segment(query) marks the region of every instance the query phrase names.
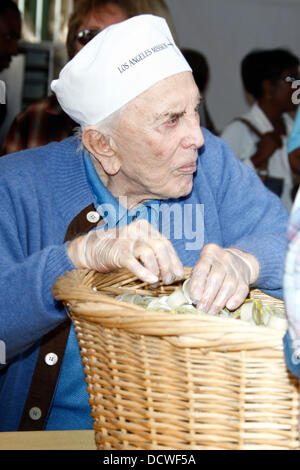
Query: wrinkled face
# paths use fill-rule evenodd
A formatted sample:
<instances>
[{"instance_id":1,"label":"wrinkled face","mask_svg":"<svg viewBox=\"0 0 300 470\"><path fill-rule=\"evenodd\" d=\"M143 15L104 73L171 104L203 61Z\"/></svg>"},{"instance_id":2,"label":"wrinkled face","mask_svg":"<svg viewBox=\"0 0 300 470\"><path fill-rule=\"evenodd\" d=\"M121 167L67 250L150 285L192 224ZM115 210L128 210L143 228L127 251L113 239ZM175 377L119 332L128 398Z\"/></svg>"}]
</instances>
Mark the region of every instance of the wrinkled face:
<instances>
[{"instance_id":1,"label":"wrinkled face","mask_svg":"<svg viewBox=\"0 0 300 470\"><path fill-rule=\"evenodd\" d=\"M107 27L111 25L125 20L128 18L125 12L119 6L112 3L110 3L103 5L96 8L88 15L80 26L78 31L86 29L97 30L101 31ZM76 53L83 47L76 39Z\"/></svg>"},{"instance_id":2,"label":"wrinkled face","mask_svg":"<svg viewBox=\"0 0 300 470\"><path fill-rule=\"evenodd\" d=\"M0 18L0 71L4 70L4 69L9 67L12 57L18 54L18 40L20 39L21 31L21 20L20 16L17 11L10 8L8 8L5 12Z\"/></svg>"},{"instance_id":3,"label":"wrinkled face","mask_svg":"<svg viewBox=\"0 0 300 470\"><path fill-rule=\"evenodd\" d=\"M292 83L285 80L287 76L299 80L299 74L298 67L292 67L285 70L282 74L280 79L275 83L273 94L273 98L276 103L280 108L282 112L286 112L295 110L296 106L292 101L292 94L296 91L292 87Z\"/></svg>"},{"instance_id":4,"label":"wrinkled face","mask_svg":"<svg viewBox=\"0 0 300 470\"><path fill-rule=\"evenodd\" d=\"M140 202L144 200L176 198L189 194L192 190L194 174L197 168L197 149L203 145L204 141L199 122L199 111L200 95L191 72L184 72L165 79L156 84L131 102L122 115L113 136L117 149L117 153L121 166L118 174L114 176L109 188L113 194L117 195L121 192Z\"/></svg>"}]
</instances>

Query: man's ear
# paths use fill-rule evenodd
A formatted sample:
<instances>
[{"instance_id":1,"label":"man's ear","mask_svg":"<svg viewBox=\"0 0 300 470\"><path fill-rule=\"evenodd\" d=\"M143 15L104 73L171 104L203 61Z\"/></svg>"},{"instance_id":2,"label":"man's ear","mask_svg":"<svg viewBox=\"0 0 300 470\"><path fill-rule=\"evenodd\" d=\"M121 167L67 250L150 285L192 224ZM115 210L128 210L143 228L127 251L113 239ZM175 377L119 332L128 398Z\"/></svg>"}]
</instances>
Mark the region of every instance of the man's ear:
<instances>
[{"instance_id":1,"label":"man's ear","mask_svg":"<svg viewBox=\"0 0 300 470\"><path fill-rule=\"evenodd\" d=\"M119 171L120 167L120 162L116 150L116 146L112 137L108 135L102 133L98 130L89 128L83 130L82 136L82 140L85 147L90 153L94 155L96 159L100 162L105 172L110 175L114 175Z\"/></svg>"}]
</instances>

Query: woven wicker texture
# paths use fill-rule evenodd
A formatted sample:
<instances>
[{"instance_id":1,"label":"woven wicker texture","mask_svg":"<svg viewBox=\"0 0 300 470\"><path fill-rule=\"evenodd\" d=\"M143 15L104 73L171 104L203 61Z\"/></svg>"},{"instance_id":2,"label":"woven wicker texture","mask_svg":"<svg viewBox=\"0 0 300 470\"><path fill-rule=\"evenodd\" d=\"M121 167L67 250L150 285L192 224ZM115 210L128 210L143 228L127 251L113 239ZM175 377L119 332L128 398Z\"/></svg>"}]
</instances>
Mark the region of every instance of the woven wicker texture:
<instances>
[{"instance_id":1,"label":"woven wicker texture","mask_svg":"<svg viewBox=\"0 0 300 470\"><path fill-rule=\"evenodd\" d=\"M171 293L179 284L172 286L159 286L155 289L151 289L126 271L104 275L91 271L81 271L75 270L58 279L53 288L53 295L66 304L76 330L85 371L94 425L97 449L146 449L150 450L171 449L180 450L191 449L299 449L298 428L298 380L287 371L284 359L282 342L283 332L269 328L253 326L239 320L206 315L180 314L145 310L141 307L116 300L113 295L132 292L156 296ZM250 293L252 297L284 308L282 301L268 296L257 290ZM186 269L186 277L191 270Z\"/></svg>"}]
</instances>

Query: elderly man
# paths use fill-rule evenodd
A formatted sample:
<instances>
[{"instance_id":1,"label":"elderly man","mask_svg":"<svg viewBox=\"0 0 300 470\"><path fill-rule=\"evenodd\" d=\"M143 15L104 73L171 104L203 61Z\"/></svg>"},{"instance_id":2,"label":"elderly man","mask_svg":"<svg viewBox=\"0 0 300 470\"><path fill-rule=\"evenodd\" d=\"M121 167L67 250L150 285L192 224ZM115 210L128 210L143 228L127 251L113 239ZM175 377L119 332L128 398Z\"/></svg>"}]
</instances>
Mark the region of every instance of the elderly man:
<instances>
[{"instance_id":1,"label":"elderly man","mask_svg":"<svg viewBox=\"0 0 300 470\"><path fill-rule=\"evenodd\" d=\"M76 136L36 149L3 157L0 162L1 223L0 230L1 263L0 336L6 347L6 365L0 383L0 421L2 430L27 429L85 429L91 426L88 400L78 348L73 328L66 327L66 313L51 295L51 288L58 276L74 268L91 268L104 273L125 266L145 282L154 283L160 278L167 284L183 277L183 266L193 266L190 293L198 307L213 315L225 306L233 310L243 302L252 284L281 296L282 269L286 245L287 214L279 199L268 191L254 173L237 160L224 142L200 127L198 110L201 99L190 68L174 42L164 19L149 15L141 15L109 27L93 39L68 63L52 86L62 107L81 127Z\"/></svg>"}]
</instances>

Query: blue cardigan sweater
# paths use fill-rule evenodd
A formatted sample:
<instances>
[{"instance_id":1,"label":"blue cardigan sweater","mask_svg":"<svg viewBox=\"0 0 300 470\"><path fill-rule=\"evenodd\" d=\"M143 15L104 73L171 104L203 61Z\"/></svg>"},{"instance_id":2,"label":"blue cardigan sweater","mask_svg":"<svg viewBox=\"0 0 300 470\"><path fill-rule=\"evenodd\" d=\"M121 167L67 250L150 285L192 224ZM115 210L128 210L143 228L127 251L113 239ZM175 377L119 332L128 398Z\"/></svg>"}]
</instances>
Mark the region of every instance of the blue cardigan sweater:
<instances>
[{"instance_id":1,"label":"blue cardigan sweater","mask_svg":"<svg viewBox=\"0 0 300 470\"><path fill-rule=\"evenodd\" d=\"M79 212L94 201L94 196L86 176L83 153L78 150L78 140L72 137L64 141L6 156L0 159L0 294L0 339L5 343L7 365L0 374L0 431L17 429L30 384L42 336L65 320L65 312L52 296L51 288L58 276L74 268L67 254L66 246L63 242L68 225ZM215 243L221 246L233 246L252 253L260 262L260 273L256 285L272 295L281 296L282 274L287 241L286 234L288 215L280 200L266 189L257 176L235 157L225 142L203 129L205 145L199 152L198 169L194 179L194 186L190 196L173 201L163 201L169 204L176 202L182 206L202 204L204 220L203 243ZM192 266L196 263L201 249L187 249L191 234L184 230L181 238L175 237L171 227L169 236L185 266ZM78 429L82 427L76 410L80 408L75 396L70 418L65 421L63 429ZM63 367L60 374L73 372ZM195 221L190 220L195 231Z\"/></svg>"}]
</instances>

